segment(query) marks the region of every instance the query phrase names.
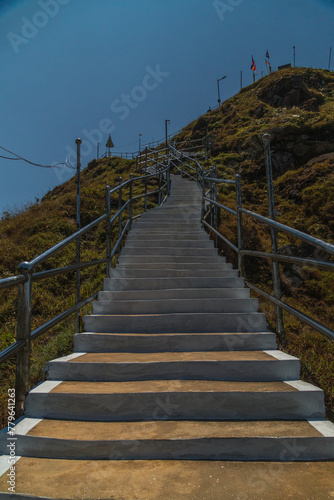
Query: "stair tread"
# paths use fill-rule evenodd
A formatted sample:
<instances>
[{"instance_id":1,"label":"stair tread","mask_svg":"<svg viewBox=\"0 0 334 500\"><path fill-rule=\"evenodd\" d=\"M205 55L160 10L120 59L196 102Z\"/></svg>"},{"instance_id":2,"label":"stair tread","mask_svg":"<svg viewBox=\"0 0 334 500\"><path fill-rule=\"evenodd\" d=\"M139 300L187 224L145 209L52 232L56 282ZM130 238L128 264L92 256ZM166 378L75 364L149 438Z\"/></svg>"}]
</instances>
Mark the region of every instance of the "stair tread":
<instances>
[{"instance_id":1,"label":"stair tread","mask_svg":"<svg viewBox=\"0 0 334 500\"><path fill-rule=\"evenodd\" d=\"M150 353L77 353L75 358L68 357L62 358L58 358L59 361L68 359L68 363L138 363L167 362L172 361L176 362L183 361L232 361L236 362L245 361L279 361L284 358L281 356L275 358L276 351L272 351L272 355L269 351L219 351L209 352L205 351L203 352L174 352ZM298 359L287 355L285 359Z\"/></svg>"},{"instance_id":2,"label":"stair tread","mask_svg":"<svg viewBox=\"0 0 334 500\"><path fill-rule=\"evenodd\" d=\"M107 440L115 441L120 440L142 440L146 439L155 440L170 440L216 438L271 437L323 437L323 434L307 421L246 421L242 422L228 421L179 421L175 420L134 422L129 421L119 422L101 422L43 419L26 433L30 436L39 436L59 439L92 441ZM17 429L17 435L21 430ZM29 421L34 419L25 419Z\"/></svg>"},{"instance_id":3,"label":"stair tread","mask_svg":"<svg viewBox=\"0 0 334 500\"><path fill-rule=\"evenodd\" d=\"M17 483L16 492L58 499L70 498L74 500L99 498L103 499L118 498L125 500L134 500L134 491L139 500L182 500L189 498L196 500L226 498L233 499L240 498L265 498L275 500L286 498L294 498L294 500L328 498L333 488L334 462L288 462L274 461L270 463L256 462L165 460L100 460L96 462L89 460L74 460L27 458L23 457L16 463L17 475L20 479ZM0 491L8 492L8 477L6 473L1 476ZM259 484L262 489L259 497Z\"/></svg>"},{"instance_id":4,"label":"stair tread","mask_svg":"<svg viewBox=\"0 0 334 500\"><path fill-rule=\"evenodd\" d=\"M104 382L86 381L61 381L58 385L51 382L44 382L31 391L31 393L43 393L43 385L45 384L45 390L51 394L117 394L170 393L203 393L207 392L216 393L242 393L246 392L259 393L298 392L298 389L286 382L238 382L214 381L192 380L151 380L147 381ZM310 391L310 386L306 388Z\"/></svg>"}]
</instances>

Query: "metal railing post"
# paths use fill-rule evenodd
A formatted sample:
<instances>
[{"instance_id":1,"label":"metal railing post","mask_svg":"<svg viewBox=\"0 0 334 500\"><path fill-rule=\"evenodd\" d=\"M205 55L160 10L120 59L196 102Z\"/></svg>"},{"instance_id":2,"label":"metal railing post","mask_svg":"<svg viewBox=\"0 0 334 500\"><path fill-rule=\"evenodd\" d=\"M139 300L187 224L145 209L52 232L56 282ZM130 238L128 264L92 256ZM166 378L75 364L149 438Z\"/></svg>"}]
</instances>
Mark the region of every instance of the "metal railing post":
<instances>
[{"instance_id":1,"label":"metal railing post","mask_svg":"<svg viewBox=\"0 0 334 500\"><path fill-rule=\"evenodd\" d=\"M241 182L241 178L239 174L235 176L236 186L236 198L237 214L238 248L238 267L241 277L245 277L245 268L244 255L240 253L243 248L243 221L241 209L242 209L242 199Z\"/></svg>"},{"instance_id":2,"label":"metal railing post","mask_svg":"<svg viewBox=\"0 0 334 500\"><path fill-rule=\"evenodd\" d=\"M32 266L27 262L23 262L18 266L19 274L25 274L27 278L26 282L18 286L18 302L17 317L16 340L23 340L25 344L16 355L16 379L15 386L16 408L16 418L22 415L24 411L25 398L29 389L30 375L31 343L31 318L32 296Z\"/></svg>"},{"instance_id":3,"label":"metal railing post","mask_svg":"<svg viewBox=\"0 0 334 500\"><path fill-rule=\"evenodd\" d=\"M132 223L133 204L133 175L131 172L130 177L129 196L129 201L130 199L129 206L129 230L131 229Z\"/></svg>"},{"instance_id":4,"label":"metal railing post","mask_svg":"<svg viewBox=\"0 0 334 500\"><path fill-rule=\"evenodd\" d=\"M110 186L106 186L105 190L106 202L106 213L107 217L106 222L106 258L108 259L106 273L108 279L110 277L111 261L111 221L110 223L111 216L111 212L110 191Z\"/></svg>"},{"instance_id":5,"label":"metal railing post","mask_svg":"<svg viewBox=\"0 0 334 500\"><path fill-rule=\"evenodd\" d=\"M204 218L205 214L205 199L204 201L205 195L205 175L203 171L202 172L201 180L202 190L202 199L201 216L201 222ZM202 222L202 226L203 228L203 224Z\"/></svg>"},{"instance_id":6,"label":"metal railing post","mask_svg":"<svg viewBox=\"0 0 334 500\"><path fill-rule=\"evenodd\" d=\"M159 175L158 194L159 192L158 197L158 204L159 206L162 204L161 197L162 199L161 186L162 185L161 178L161 172L159 172Z\"/></svg>"},{"instance_id":7,"label":"metal railing post","mask_svg":"<svg viewBox=\"0 0 334 500\"><path fill-rule=\"evenodd\" d=\"M146 146L145 153L145 174L147 173L148 159L148 150Z\"/></svg>"},{"instance_id":8,"label":"metal railing post","mask_svg":"<svg viewBox=\"0 0 334 500\"><path fill-rule=\"evenodd\" d=\"M266 171L267 177L268 198L269 206L269 216L271 220L276 220L274 193L273 178L270 143L271 139L270 134L265 134L263 137L265 148ZM272 272L273 280L274 296L276 299L281 300L281 284L279 263L276 261L272 261ZM279 306L275 306L276 324L276 332L281 342L283 342L285 337L284 330L283 311ZM278 246L277 231L274 227L270 229L271 238L272 253L277 254L278 252Z\"/></svg>"},{"instance_id":9,"label":"metal railing post","mask_svg":"<svg viewBox=\"0 0 334 500\"><path fill-rule=\"evenodd\" d=\"M148 186L148 182L146 176L145 179L145 194L144 203L145 203L144 207L144 211L147 212L147 198Z\"/></svg>"},{"instance_id":10,"label":"metal railing post","mask_svg":"<svg viewBox=\"0 0 334 500\"><path fill-rule=\"evenodd\" d=\"M210 224L213 228L214 219L213 212L213 206L211 202L210 203ZM213 200L214 195L213 186L213 181L210 181L210 195L209 193L210 200Z\"/></svg>"},{"instance_id":11,"label":"metal railing post","mask_svg":"<svg viewBox=\"0 0 334 500\"><path fill-rule=\"evenodd\" d=\"M77 138L75 142L77 146L77 198L76 221L76 230L79 231L81 227L80 212L80 195L81 197L80 188L80 180L81 158L81 153L80 149L82 142L81 138ZM80 268L76 272L76 304L80 303ZM80 264L80 237L78 237L76 241L76 265ZM81 326L80 314L80 310L78 310L76 314L76 329L79 334Z\"/></svg>"},{"instance_id":12,"label":"metal railing post","mask_svg":"<svg viewBox=\"0 0 334 500\"><path fill-rule=\"evenodd\" d=\"M218 208L215 204L214 209L214 214L215 226L215 230L218 231ZM214 199L217 203L218 201L218 190L217 183L214 183ZM215 164L214 173L216 180L218 177L217 162L215 159ZM216 233L215 235L215 246L217 249L218 245L218 237Z\"/></svg>"},{"instance_id":13,"label":"metal railing post","mask_svg":"<svg viewBox=\"0 0 334 500\"><path fill-rule=\"evenodd\" d=\"M181 152L181 157L180 161L181 165L181 179L183 176L183 156Z\"/></svg>"},{"instance_id":14,"label":"metal railing post","mask_svg":"<svg viewBox=\"0 0 334 500\"><path fill-rule=\"evenodd\" d=\"M171 185L170 171L171 165L171 153L169 147L168 149L168 153L167 168L168 166L167 175L167 179L168 177L167 184L167 193L168 197L170 195Z\"/></svg>"},{"instance_id":15,"label":"metal railing post","mask_svg":"<svg viewBox=\"0 0 334 500\"><path fill-rule=\"evenodd\" d=\"M119 190L119 200L118 207L119 211L120 211L118 220L119 228L119 237L121 236L122 232L122 212L119 210L121 210L123 205L122 196L122 187L120 187ZM122 177L119 177L118 182L119 180L119 185L121 185L123 181Z\"/></svg>"}]
</instances>

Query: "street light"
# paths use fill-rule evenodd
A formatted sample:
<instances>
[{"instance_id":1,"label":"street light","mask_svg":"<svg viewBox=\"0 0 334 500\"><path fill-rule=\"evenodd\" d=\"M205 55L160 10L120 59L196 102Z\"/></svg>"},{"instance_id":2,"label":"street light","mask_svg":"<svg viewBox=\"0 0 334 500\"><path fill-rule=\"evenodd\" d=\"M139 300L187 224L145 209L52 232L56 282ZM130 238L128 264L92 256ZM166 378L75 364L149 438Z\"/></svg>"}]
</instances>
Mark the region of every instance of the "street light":
<instances>
[{"instance_id":1,"label":"street light","mask_svg":"<svg viewBox=\"0 0 334 500\"><path fill-rule=\"evenodd\" d=\"M140 132L139 135L139 154L141 150L141 138L142 134Z\"/></svg>"},{"instance_id":2,"label":"street light","mask_svg":"<svg viewBox=\"0 0 334 500\"><path fill-rule=\"evenodd\" d=\"M168 134L167 127L168 129L168 124L170 124L170 120L167 120L166 118L165 123L165 134L166 150L168 147Z\"/></svg>"},{"instance_id":3,"label":"street light","mask_svg":"<svg viewBox=\"0 0 334 500\"><path fill-rule=\"evenodd\" d=\"M218 95L218 105L220 106L221 101L220 96L220 89L219 85L220 81L224 80L227 76L223 76L222 78L218 79L217 79Z\"/></svg>"}]
</instances>

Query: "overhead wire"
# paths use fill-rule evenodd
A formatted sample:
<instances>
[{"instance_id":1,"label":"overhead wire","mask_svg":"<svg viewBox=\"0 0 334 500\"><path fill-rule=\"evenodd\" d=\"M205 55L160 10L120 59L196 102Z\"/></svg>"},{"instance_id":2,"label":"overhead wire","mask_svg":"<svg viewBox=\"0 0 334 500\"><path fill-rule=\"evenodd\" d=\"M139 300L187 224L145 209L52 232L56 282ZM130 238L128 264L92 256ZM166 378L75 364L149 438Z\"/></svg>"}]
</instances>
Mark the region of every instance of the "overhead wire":
<instances>
[{"instance_id":1,"label":"overhead wire","mask_svg":"<svg viewBox=\"0 0 334 500\"><path fill-rule=\"evenodd\" d=\"M21 160L31 165L36 166L42 168L66 168L66 162L64 163L59 162L54 165L48 165L36 163L26 159L15 153L1 146L0 145L0 149L7 152L7 153L11 154L16 157L14 158L7 157L3 156L0 156L2 158L10 160Z\"/></svg>"}]
</instances>

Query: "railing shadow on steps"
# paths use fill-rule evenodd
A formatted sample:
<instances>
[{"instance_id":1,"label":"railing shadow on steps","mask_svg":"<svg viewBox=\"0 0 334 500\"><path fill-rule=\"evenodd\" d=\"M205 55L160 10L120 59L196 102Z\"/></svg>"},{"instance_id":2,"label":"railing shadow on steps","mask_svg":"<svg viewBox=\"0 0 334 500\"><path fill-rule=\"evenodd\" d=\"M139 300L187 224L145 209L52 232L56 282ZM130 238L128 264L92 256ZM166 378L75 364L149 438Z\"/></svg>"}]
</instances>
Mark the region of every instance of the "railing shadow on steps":
<instances>
[{"instance_id":1,"label":"railing shadow on steps","mask_svg":"<svg viewBox=\"0 0 334 500\"><path fill-rule=\"evenodd\" d=\"M79 274L81 270L100 265L106 264L107 274L109 278L113 258L117 253L126 234L131 228L133 221L143 214L133 217L133 203L137 200L144 198L144 214L147 210L147 200L149 196L158 195L158 206L165 202L170 192L170 178L168 166L160 163L157 172L149 173L135 178L132 173L129 179L123 183L120 177L118 186L112 189L107 185L105 192L106 196L106 210L103 215L62 241L29 262L23 262L17 267L20 274L0 280L0 290L18 287L16 342L0 352L0 365L16 354L15 406L17 419L23 412L25 397L29 389L29 385L31 354L31 343L36 339L56 325L75 313L77 314L77 321L80 317L80 310L95 299L99 291L80 301L80 275L76 282L76 295L79 299L74 306L68 309L33 331L31 331L32 316L32 284L40 280L75 271ZM106 257L102 259L88 262L81 262L70 266L38 272L34 272L35 268L62 250L70 244L79 240L81 236L102 223L106 222ZM133 184L139 181L144 182L145 188L143 194L133 196ZM113 248L111 248L111 231L113 223L118 223L118 239ZM114 193L118 194L118 211L111 216L111 197ZM148 183L151 178L158 178L158 188L148 192ZM125 187L129 187L128 200L124 200L124 191ZM123 221L123 212L128 209L128 219Z\"/></svg>"},{"instance_id":2,"label":"railing shadow on steps","mask_svg":"<svg viewBox=\"0 0 334 500\"><path fill-rule=\"evenodd\" d=\"M242 207L241 175L236 175L234 180L218 179L216 166L206 171L203 168L197 160L184 154L179 155L176 149L171 147L171 157L179 160L179 165L175 166L182 176L186 176L197 182L202 191L202 205L201 222L204 227L215 235L216 243L219 238L238 256L238 269L241 276L245 277L245 256L251 256L279 263L284 263L315 267L322 270L334 270L334 262L322 260L283 255L276 251L270 253L244 249L244 216L254 219L271 229L272 247L273 249L278 230L311 245L325 252L330 256L334 256L334 244L321 240L295 229L246 209ZM301 311L289 305L276 296L268 293L246 280L246 286L272 303L280 313L280 319L284 318L281 312L284 310L332 341L334 340L334 331ZM237 220L237 246L218 231L218 213L220 209L233 215ZM231 185L235 187L236 195L236 211L218 202L217 189L218 184ZM284 323L279 326L276 312L276 331L280 344L285 345ZM280 280L280 274L279 265L273 272L273 284L275 279ZM210 223L206 220L210 214ZM207 202L207 212L204 211Z\"/></svg>"}]
</instances>

